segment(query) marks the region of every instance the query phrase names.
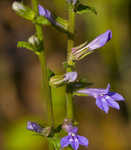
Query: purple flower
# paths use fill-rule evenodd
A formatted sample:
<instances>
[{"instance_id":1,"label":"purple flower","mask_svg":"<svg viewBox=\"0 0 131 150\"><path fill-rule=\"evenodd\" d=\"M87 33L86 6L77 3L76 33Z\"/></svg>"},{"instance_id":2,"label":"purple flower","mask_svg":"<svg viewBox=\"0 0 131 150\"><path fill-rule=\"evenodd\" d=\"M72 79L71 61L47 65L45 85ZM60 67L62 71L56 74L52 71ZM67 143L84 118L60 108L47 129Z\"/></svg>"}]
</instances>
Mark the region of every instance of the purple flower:
<instances>
[{"instance_id":1,"label":"purple flower","mask_svg":"<svg viewBox=\"0 0 131 150\"><path fill-rule=\"evenodd\" d=\"M28 121L27 124L27 129L38 133L42 133L43 128L38 125L38 124L34 122Z\"/></svg>"},{"instance_id":2,"label":"purple flower","mask_svg":"<svg viewBox=\"0 0 131 150\"><path fill-rule=\"evenodd\" d=\"M85 94L89 96L93 96L96 100L96 105L102 110L106 112L104 113L108 113L109 109L109 107L111 107L119 110L120 108L119 104L115 101L124 101L124 100L123 96L117 93L113 92L110 91L110 85L109 83L106 89L104 89L88 88L77 91L77 93L80 93Z\"/></svg>"},{"instance_id":3,"label":"purple flower","mask_svg":"<svg viewBox=\"0 0 131 150\"><path fill-rule=\"evenodd\" d=\"M78 128L77 127L73 127L69 129L68 132L68 136L66 136L62 138L60 143L62 148L67 147L68 145L72 145L70 146L75 150L77 150L79 148L79 144L87 147L88 145L88 139L86 137L78 135L77 132Z\"/></svg>"},{"instance_id":4,"label":"purple flower","mask_svg":"<svg viewBox=\"0 0 131 150\"><path fill-rule=\"evenodd\" d=\"M67 72L66 74L62 75L57 75L53 76L50 80L50 85L53 86L57 86L55 87L62 86L63 84L75 82L77 78L78 75L77 72Z\"/></svg>"},{"instance_id":5,"label":"purple flower","mask_svg":"<svg viewBox=\"0 0 131 150\"><path fill-rule=\"evenodd\" d=\"M57 24L56 23L54 19L53 16L49 10L47 9L46 9L40 5L38 5L39 13L40 16L43 16L47 19L53 24Z\"/></svg>"},{"instance_id":6,"label":"purple flower","mask_svg":"<svg viewBox=\"0 0 131 150\"><path fill-rule=\"evenodd\" d=\"M72 53L74 60L79 60L83 58L93 51L94 50L104 46L112 37L112 32L109 30L106 31L106 32L100 35L94 39L94 40L87 44L88 43L85 43L79 46L75 47L72 49Z\"/></svg>"},{"instance_id":7,"label":"purple flower","mask_svg":"<svg viewBox=\"0 0 131 150\"><path fill-rule=\"evenodd\" d=\"M91 42L87 45L88 49L88 51L90 51L101 47L105 45L112 37L112 32L109 30L106 31L106 32L102 34L97 37Z\"/></svg>"}]
</instances>

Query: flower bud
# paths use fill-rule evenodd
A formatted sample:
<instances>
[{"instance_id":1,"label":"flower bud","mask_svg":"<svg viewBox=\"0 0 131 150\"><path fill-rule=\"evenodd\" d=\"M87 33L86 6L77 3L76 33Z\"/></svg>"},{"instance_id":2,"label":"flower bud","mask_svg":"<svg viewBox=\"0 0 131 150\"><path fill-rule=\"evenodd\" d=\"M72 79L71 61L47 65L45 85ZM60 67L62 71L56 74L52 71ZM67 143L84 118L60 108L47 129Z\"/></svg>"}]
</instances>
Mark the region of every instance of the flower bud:
<instances>
[{"instance_id":1,"label":"flower bud","mask_svg":"<svg viewBox=\"0 0 131 150\"><path fill-rule=\"evenodd\" d=\"M62 129L63 129L67 132L68 132L73 129L73 127L72 120L70 119L66 119L68 118L64 119L64 124L63 122Z\"/></svg>"},{"instance_id":2,"label":"flower bud","mask_svg":"<svg viewBox=\"0 0 131 150\"><path fill-rule=\"evenodd\" d=\"M38 124L34 122L28 121L27 124L27 129L31 131L37 132L38 133L42 133L43 128L38 125Z\"/></svg>"},{"instance_id":3,"label":"flower bud","mask_svg":"<svg viewBox=\"0 0 131 150\"><path fill-rule=\"evenodd\" d=\"M20 16L28 20L32 20L31 21L35 18L35 12L30 8L23 5L22 3L18 2L14 1L16 2L13 2L12 7L13 10Z\"/></svg>"},{"instance_id":4,"label":"flower bud","mask_svg":"<svg viewBox=\"0 0 131 150\"><path fill-rule=\"evenodd\" d=\"M18 2L14 2L12 5L12 9L17 12L20 12L21 10L25 11L26 9L23 4L22 4Z\"/></svg>"},{"instance_id":5,"label":"flower bud","mask_svg":"<svg viewBox=\"0 0 131 150\"><path fill-rule=\"evenodd\" d=\"M34 122L28 121L27 124L27 129L31 131L35 132L47 137L47 135L48 137L51 132L51 127L46 127L44 128L39 125L38 124Z\"/></svg>"},{"instance_id":6,"label":"flower bud","mask_svg":"<svg viewBox=\"0 0 131 150\"><path fill-rule=\"evenodd\" d=\"M35 35L31 35L33 36L29 37L28 42L33 45L36 46L40 44L39 40Z\"/></svg>"}]
</instances>

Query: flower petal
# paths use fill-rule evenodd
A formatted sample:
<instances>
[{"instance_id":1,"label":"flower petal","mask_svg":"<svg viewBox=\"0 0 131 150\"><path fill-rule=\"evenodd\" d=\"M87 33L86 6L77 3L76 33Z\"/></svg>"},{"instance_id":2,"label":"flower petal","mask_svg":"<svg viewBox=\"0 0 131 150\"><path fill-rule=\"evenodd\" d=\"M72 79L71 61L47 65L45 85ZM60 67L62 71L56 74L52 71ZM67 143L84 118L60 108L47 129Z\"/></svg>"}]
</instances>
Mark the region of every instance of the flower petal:
<instances>
[{"instance_id":1,"label":"flower petal","mask_svg":"<svg viewBox=\"0 0 131 150\"><path fill-rule=\"evenodd\" d=\"M106 101L103 97L100 97L96 99L96 105L102 110L106 112L104 113L108 113L109 109L108 103Z\"/></svg>"},{"instance_id":2,"label":"flower petal","mask_svg":"<svg viewBox=\"0 0 131 150\"><path fill-rule=\"evenodd\" d=\"M40 15L45 17L48 18L51 16L51 12L40 5L38 5L39 13Z\"/></svg>"},{"instance_id":3,"label":"flower petal","mask_svg":"<svg viewBox=\"0 0 131 150\"><path fill-rule=\"evenodd\" d=\"M60 142L62 148L66 147L70 144L69 137L70 136L66 136L62 138Z\"/></svg>"},{"instance_id":4,"label":"flower petal","mask_svg":"<svg viewBox=\"0 0 131 150\"><path fill-rule=\"evenodd\" d=\"M77 127L72 127L74 128L70 131L73 133L77 133L78 129Z\"/></svg>"},{"instance_id":5,"label":"flower petal","mask_svg":"<svg viewBox=\"0 0 131 150\"><path fill-rule=\"evenodd\" d=\"M112 97L114 100L119 101L124 101L125 100L123 96L118 93L113 92L109 92L108 95Z\"/></svg>"},{"instance_id":6,"label":"flower petal","mask_svg":"<svg viewBox=\"0 0 131 150\"><path fill-rule=\"evenodd\" d=\"M43 16L47 19L53 24L57 24L56 23L53 17L51 12L47 9L46 9L40 5L38 5L39 13L40 16Z\"/></svg>"},{"instance_id":7,"label":"flower petal","mask_svg":"<svg viewBox=\"0 0 131 150\"><path fill-rule=\"evenodd\" d=\"M79 140L75 137L74 139L70 144L74 150L77 150L79 147Z\"/></svg>"},{"instance_id":8,"label":"flower petal","mask_svg":"<svg viewBox=\"0 0 131 150\"><path fill-rule=\"evenodd\" d=\"M105 45L112 37L112 32L109 30L106 31L106 32L102 34L97 37L91 42L87 45L88 51L90 51L101 47Z\"/></svg>"},{"instance_id":9,"label":"flower petal","mask_svg":"<svg viewBox=\"0 0 131 150\"><path fill-rule=\"evenodd\" d=\"M107 94L110 90L110 83L109 82L106 89L105 90Z\"/></svg>"},{"instance_id":10,"label":"flower petal","mask_svg":"<svg viewBox=\"0 0 131 150\"><path fill-rule=\"evenodd\" d=\"M42 126L41 128L37 123L29 121L27 123L27 129L33 131L38 132L36 133L41 133L43 129L42 130Z\"/></svg>"},{"instance_id":11,"label":"flower petal","mask_svg":"<svg viewBox=\"0 0 131 150\"><path fill-rule=\"evenodd\" d=\"M78 75L77 72L69 72L65 74L64 81L73 82L76 80Z\"/></svg>"},{"instance_id":12,"label":"flower petal","mask_svg":"<svg viewBox=\"0 0 131 150\"><path fill-rule=\"evenodd\" d=\"M89 96L93 96L95 98L99 97L98 96L98 95L102 95L107 94L107 93L106 89L102 89L98 88L100 89L94 88L86 88L84 89L78 90L77 93L81 93L86 95Z\"/></svg>"},{"instance_id":13,"label":"flower petal","mask_svg":"<svg viewBox=\"0 0 131 150\"><path fill-rule=\"evenodd\" d=\"M106 95L106 100L109 106L111 107L119 110L120 108L119 104L112 99L111 97L107 96Z\"/></svg>"},{"instance_id":14,"label":"flower petal","mask_svg":"<svg viewBox=\"0 0 131 150\"><path fill-rule=\"evenodd\" d=\"M79 140L79 144L84 146L88 146L88 139L86 137L77 135L77 136Z\"/></svg>"}]
</instances>

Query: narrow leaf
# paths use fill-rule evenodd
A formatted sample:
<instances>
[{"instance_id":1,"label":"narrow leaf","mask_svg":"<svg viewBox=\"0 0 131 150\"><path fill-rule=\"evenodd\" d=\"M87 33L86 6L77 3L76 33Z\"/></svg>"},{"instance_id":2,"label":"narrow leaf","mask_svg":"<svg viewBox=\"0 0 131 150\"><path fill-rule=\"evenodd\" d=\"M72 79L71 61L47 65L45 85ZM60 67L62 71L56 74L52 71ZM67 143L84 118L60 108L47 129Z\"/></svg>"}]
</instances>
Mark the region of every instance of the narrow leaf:
<instances>
[{"instance_id":1,"label":"narrow leaf","mask_svg":"<svg viewBox=\"0 0 131 150\"><path fill-rule=\"evenodd\" d=\"M29 43L24 41L20 41L17 43L17 47L20 48L25 48L36 53L38 56L39 52L37 50L36 52L36 47Z\"/></svg>"}]
</instances>

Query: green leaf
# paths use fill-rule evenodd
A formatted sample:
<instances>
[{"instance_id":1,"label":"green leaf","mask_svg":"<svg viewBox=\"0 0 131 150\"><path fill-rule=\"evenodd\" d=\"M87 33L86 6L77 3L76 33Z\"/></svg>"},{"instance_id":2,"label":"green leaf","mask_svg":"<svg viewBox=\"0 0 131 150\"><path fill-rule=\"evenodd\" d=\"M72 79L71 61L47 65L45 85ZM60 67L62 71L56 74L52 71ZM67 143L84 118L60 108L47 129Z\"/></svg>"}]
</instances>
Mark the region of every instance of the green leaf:
<instances>
[{"instance_id":1,"label":"green leaf","mask_svg":"<svg viewBox=\"0 0 131 150\"><path fill-rule=\"evenodd\" d=\"M76 13L79 14L88 13L86 12L90 11L97 15L97 12L95 8L87 5L82 4L78 3L80 4L76 5L75 10Z\"/></svg>"},{"instance_id":2,"label":"green leaf","mask_svg":"<svg viewBox=\"0 0 131 150\"><path fill-rule=\"evenodd\" d=\"M17 43L17 47L20 48L25 48L36 53L36 54L40 54L38 53L40 52L36 51L36 47L29 43L24 41L20 41Z\"/></svg>"},{"instance_id":3,"label":"green leaf","mask_svg":"<svg viewBox=\"0 0 131 150\"><path fill-rule=\"evenodd\" d=\"M20 48L24 48L28 49L32 51L36 51L35 50L32 44L28 43L29 42L20 41L17 43L17 47Z\"/></svg>"}]
</instances>

